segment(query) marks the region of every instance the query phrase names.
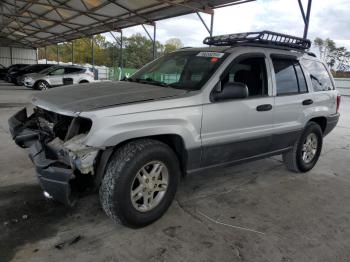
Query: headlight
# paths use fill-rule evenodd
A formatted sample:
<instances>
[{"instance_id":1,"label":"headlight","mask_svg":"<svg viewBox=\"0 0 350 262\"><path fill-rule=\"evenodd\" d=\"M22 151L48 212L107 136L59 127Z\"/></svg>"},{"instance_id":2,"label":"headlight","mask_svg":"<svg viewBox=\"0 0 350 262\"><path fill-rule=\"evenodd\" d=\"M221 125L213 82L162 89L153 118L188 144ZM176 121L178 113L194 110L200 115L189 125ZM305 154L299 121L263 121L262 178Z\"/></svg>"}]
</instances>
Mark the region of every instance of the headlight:
<instances>
[{"instance_id":1,"label":"headlight","mask_svg":"<svg viewBox=\"0 0 350 262\"><path fill-rule=\"evenodd\" d=\"M25 77L24 80L26 82L33 82L34 80L30 77Z\"/></svg>"}]
</instances>

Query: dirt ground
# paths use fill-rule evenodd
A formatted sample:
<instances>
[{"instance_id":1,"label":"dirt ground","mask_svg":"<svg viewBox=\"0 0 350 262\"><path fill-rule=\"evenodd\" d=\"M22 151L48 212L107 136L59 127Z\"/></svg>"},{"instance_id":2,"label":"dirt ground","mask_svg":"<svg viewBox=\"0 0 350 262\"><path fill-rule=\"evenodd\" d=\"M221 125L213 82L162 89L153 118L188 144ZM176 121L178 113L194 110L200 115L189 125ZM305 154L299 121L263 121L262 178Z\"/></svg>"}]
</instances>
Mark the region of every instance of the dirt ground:
<instances>
[{"instance_id":1,"label":"dirt ground","mask_svg":"<svg viewBox=\"0 0 350 262\"><path fill-rule=\"evenodd\" d=\"M27 99L34 91L0 83L0 261L201 261L246 261L311 262L350 261L350 97L343 96L341 108L341 121L333 132L325 138L322 156L314 169L306 174L297 174L287 171L281 162L281 157L275 157L229 168L216 170L189 177L182 181L175 200L169 210L160 220L145 228L134 230L112 223L104 214L100 207L97 194L82 198L74 209L68 209L56 203L44 199L36 179L33 167L25 151L17 147L10 138L7 123L9 117L27 103Z\"/></svg>"}]
</instances>

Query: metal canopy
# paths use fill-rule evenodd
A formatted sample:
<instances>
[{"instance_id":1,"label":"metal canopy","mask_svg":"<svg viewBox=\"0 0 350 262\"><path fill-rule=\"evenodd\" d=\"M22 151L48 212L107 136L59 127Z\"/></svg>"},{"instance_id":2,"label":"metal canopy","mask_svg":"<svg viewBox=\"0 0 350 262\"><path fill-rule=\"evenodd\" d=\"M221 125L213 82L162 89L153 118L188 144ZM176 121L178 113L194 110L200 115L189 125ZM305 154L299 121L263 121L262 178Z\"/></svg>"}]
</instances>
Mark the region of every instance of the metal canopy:
<instances>
[{"instance_id":1,"label":"metal canopy","mask_svg":"<svg viewBox=\"0 0 350 262\"><path fill-rule=\"evenodd\" d=\"M0 45L22 46L33 47L35 48L55 44L110 31L119 31L124 28L142 24L155 25L155 21L192 13L205 12L203 13L213 14L213 9L221 7L255 1L253 0L209 0L205 1L161 0L49 0L1 0L0 5Z\"/></svg>"}]
</instances>

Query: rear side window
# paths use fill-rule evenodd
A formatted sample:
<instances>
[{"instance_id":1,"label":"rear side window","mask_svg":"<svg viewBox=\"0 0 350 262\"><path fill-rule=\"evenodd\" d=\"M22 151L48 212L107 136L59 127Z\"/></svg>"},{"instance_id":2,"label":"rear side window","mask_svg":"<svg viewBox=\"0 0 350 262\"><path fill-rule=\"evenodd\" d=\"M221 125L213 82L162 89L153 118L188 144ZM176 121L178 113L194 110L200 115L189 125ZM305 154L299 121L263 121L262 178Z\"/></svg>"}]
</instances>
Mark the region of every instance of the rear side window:
<instances>
[{"instance_id":1,"label":"rear side window","mask_svg":"<svg viewBox=\"0 0 350 262\"><path fill-rule=\"evenodd\" d=\"M75 74L84 72L85 70L81 68L68 67L66 68L65 69L65 74Z\"/></svg>"},{"instance_id":2,"label":"rear side window","mask_svg":"<svg viewBox=\"0 0 350 262\"><path fill-rule=\"evenodd\" d=\"M321 91L325 91L334 89L330 76L324 64L320 62L306 59L303 59L302 62L303 65L306 69L308 73L312 83L313 89L316 92Z\"/></svg>"},{"instance_id":3,"label":"rear side window","mask_svg":"<svg viewBox=\"0 0 350 262\"><path fill-rule=\"evenodd\" d=\"M305 78L302 70L298 61L296 60L281 58L272 58L275 74L277 90L277 95L285 95L292 94L303 93L307 92L307 88Z\"/></svg>"}]
</instances>

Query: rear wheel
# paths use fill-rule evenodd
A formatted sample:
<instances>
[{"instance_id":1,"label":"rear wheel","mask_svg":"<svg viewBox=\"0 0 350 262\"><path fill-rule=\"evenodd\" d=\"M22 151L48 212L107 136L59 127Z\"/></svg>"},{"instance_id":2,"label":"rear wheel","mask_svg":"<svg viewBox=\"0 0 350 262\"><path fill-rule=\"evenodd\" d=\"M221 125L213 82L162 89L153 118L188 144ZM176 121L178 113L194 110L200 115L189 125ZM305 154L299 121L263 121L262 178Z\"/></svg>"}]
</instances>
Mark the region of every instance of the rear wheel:
<instances>
[{"instance_id":1,"label":"rear wheel","mask_svg":"<svg viewBox=\"0 0 350 262\"><path fill-rule=\"evenodd\" d=\"M48 90L49 88L49 84L45 81L40 80L40 81L37 82L35 86L36 86L36 89L41 90Z\"/></svg>"},{"instance_id":2,"label":"rear wheel","mask_svg":"<svg viewBox=\"0 0 350 262\"><path fill-rule=\"evenodd\" d=\"M175 195L180 175L180 169L178 160L172 149L167 145L157 140L145 139L141 139L129 143L116 150L107 164L105 175L100 188L100 198L103 209L110 218L117 223L121 223L130 227L141 227L152 223L163 215L170 205Z\"/></svg>"},{"instance_id":3,"label":"rear wheel","mask_svg":"<svg viewBox=\"0 0 350 262\"><path fill-rule=\"evenodd\" d=\"M88 83L90 82L86 80L81 80L79 83L79 84Z\"/></svg>"},{"instance_id":4,"label":"rear wheel","mask_svg":"<svg viewBox=\"0 0 350 262\"><path fill-rule=\"evenodd\" d=\"M306 127L304 131L300 137L295 143L292 150L288 152L283 154L283 160L287 168L292 171L297 172L306 172L310 170L314 167L318 160L322 149L323 137L321 127L317 124L313 122L309 122Z\"/></svg>"}]
</instances>

